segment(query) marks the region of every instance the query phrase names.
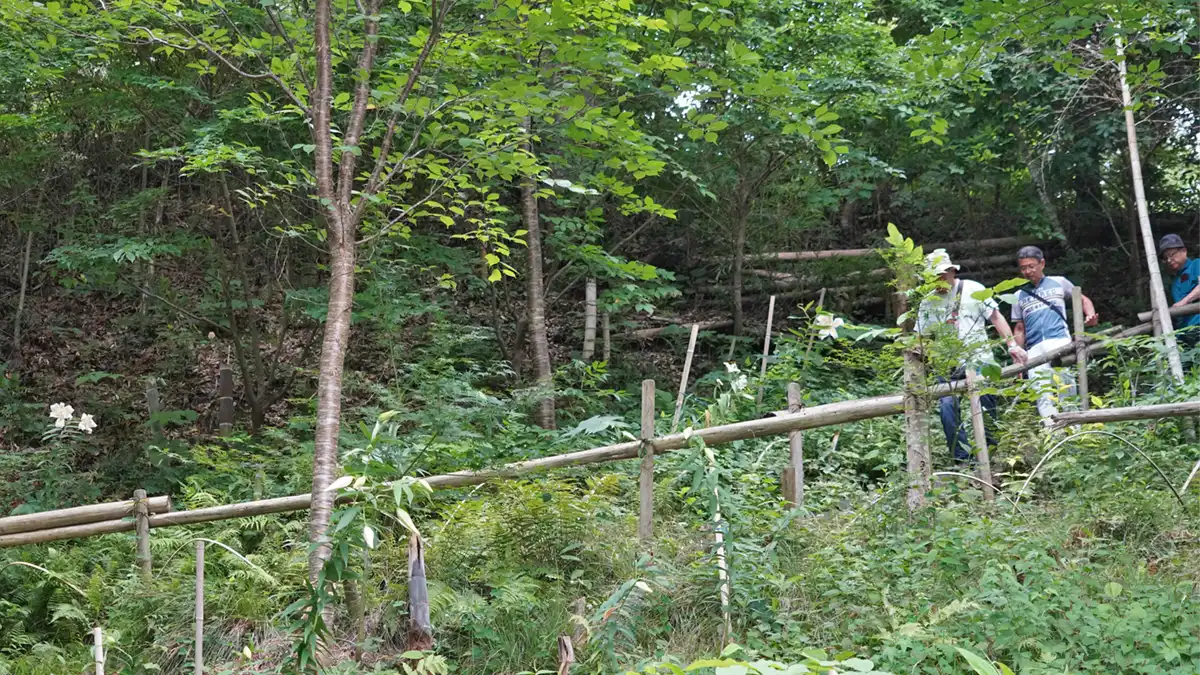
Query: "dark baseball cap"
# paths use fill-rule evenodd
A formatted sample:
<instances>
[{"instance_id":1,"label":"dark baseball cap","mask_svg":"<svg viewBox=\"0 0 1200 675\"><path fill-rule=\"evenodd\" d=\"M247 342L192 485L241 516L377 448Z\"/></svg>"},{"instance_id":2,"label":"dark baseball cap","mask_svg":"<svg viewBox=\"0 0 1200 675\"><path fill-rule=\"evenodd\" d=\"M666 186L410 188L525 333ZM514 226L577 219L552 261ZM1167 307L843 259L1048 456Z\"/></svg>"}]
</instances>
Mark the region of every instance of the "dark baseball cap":
<instances>
[{"instance_id":1,"label":"dark baseball cap","mask_svg":"<svg viewBox=\"0 0 1200 675\"><path fill-rule=\"evenodd\" d=\"M1167 250L1178 248L1186 248L1186 245L1180 236L1176 234L1169 234L1162 237L1158 244L1158 252L1161 256Z\"/></svg>"}]
</instances>

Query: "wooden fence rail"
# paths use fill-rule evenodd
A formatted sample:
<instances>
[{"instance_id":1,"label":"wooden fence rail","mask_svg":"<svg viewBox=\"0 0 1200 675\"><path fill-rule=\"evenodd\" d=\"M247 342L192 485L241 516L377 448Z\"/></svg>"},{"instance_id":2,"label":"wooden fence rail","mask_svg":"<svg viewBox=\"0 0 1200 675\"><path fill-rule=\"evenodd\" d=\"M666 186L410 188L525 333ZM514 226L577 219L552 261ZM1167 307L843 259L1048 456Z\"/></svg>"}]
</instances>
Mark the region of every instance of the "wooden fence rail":
<instances>
[{"instance_id":1,"label":"wooden fence rail","mask_svg":"<svg viewBox=\"0 0 1200 675\"><path fill-rule=\"evenodd\" d=\"M549 470L625 460L687 448L693 436L711 445L848 423L903 413L905 394L893 394L776 412L764 418L692 430L644 440L636 440L504 465L496 468L435 475L423 479L434 489L460 488ZM125 517L132 514L133 502L119 502L0 519L0 548L129 531L136 529L137 521ZM189 525L252 516L308 510L312 501L311 493L182 511L169 512L169 500L164 497L147 499L151 514L145 519L150 528ZM1057 426L1096 422L1100 423L1200 415L1200 402L1061 413L1053 419ZM1038 358L1002 369L1002 375L1008 378L1076 351L1078 344L1075 340ZM958 381L929 387L927 392L932 398L966 391L966 382ZM96 521L95 513L106 513L111 520ZM1089 344L1103 336L1087 336ZM80 521L79 513L92 514ZM338 501L350 501L349 495Z\"/></svg>"}]
</instances>

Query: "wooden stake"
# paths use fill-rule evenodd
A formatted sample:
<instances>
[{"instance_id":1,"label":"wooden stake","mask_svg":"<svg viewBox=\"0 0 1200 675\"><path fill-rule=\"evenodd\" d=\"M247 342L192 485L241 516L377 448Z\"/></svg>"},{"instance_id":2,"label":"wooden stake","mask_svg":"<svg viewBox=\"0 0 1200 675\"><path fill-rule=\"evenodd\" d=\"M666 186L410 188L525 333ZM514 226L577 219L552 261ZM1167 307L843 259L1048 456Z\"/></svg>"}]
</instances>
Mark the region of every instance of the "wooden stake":
<instances>
[{"instance_id":1,"label":"wooden stake","mask_svg":"<svg viewBox=\"0 0 1200 675\"><path fill-rule=\"evenodd\" d=\"M638 537L645 544L652 539L653 531L654 450L655 394L655 381L651 379L642 380L641 393L641 447L642 457L639 480L639 489L640 505L638 527Z\"/></svg>"},{"instance_id":2,"label":"wooden stake","mask_svg":"<svg viewBox=\"0 0 1200 675\"><path fill-rule=\"evenodd\" d=\"M976 373L973 368L968 367L965 372L970 404L970 410L975 443L977 448L977 473L979 478L984 484L982 488L985 500L994 501L995 495L992 486L992 479L990 463L990 452L987 442L984 415L977 387Z\"/></svg>"},{"instance_id":3,"label":"wooden stake","mask_svg":"<svg viewBox=\"0 0 1200 675\"><path fill-rule=\"evenodd\" d=\"M585 292L584 334L582 352L582 361L590 364L595 353L597 308L597 283L595 278L586 279Z\"/></svg>"},{"instance_id":4,"label":"wooden stake","mask_svg":"<svg viewBox=\"0 0 1200 675\"><path fill-rule=\"evenodd\" d=\"M93 632L95 675L104 675L105 655L103 641L103 633L101 627L97 626L93 628Z\"/></svg>"},{"instance_id":5,"label":"wooden stake","mask_svg":"<svg viewBox=\"0 0 1200 675\"><path fill-rule=\"evenodd\" d=\"M671 428L671 433L675 432L678 426L681 416L693 358L699 330L699 324L693 324L688 345L673 418Z\"/></svg>"},{"instance_id":6,"label":"wooden stake","mask_svg":"<svg viewBox=\"0 0 1200 675\"><path fill-rule=\"evenodd\" d=\"M765 332L762 359L760 369L760 379L759 386L756 398L756 406L761 405L769 356L770 354L771 335L773 327L773 318L776 298L773 294L769 300L768 318Z\"/></svg>"},{"instance_id":7,"label":"wooden stake","mask_svg":"<svg viewBox=\"0 0 1200 675\"><path fill-rule=\"evenodd\" d=\"M152 380L147 383L147 385L145 393L148 413L150 417L150 424L153 434L156 439L161 438L163 431L161 423L155 416L161 412L161 403L159 391Z\"/></svg>"},{"instance_id":8,"label":"wooden stake","mask_svg":"<svg viewBox=\"0 0 1200 675\"><path fill-rule=\"evenodd\" d=\"M411 533L409 537L408 552L409 594L409 625L406 650L426 651L432 648L433 642L423 548L423 542L419 534Z\"/></svg>"},{"instance_id":9,"label":"wooden stake","mask_svg":"<svg viewBox=\"0 0 1200 675\"><path fill-rule=\"evenodd\" d=\"M134 494L136 505L135 517L136 521L136 560L140 570L141 581L145 584L149 584L152 579L152 561L150 549L150 536L149 513L146 490L138 489Z\"/></svg>"},{"instance_id":10,"label":"wooden stake","mask_svg":"<svg viewBox=\"0 0 1200 675\"><path fill-rule=\"evenodd\" d=\"M602 317L602 354L603 360L608 364L611 360L611 343L610 316L608 312L605 312Z\"/></svg>"},{"instance_id":11,"label":"wooden stake","mask_svg":"<svg viewBox=\"0 0 1200 675\"><path fill-rule=\"evenodd\" d=\"M804 489L803 431L791 431L789 435L789 460L784 471L782 485L784 499L790 507L795 508L803 505ZM802 392L799 384L793 382L787 385L788 412L792 414L799 413L802 407Z\"/></svg>"},{"instance_id":12,"label":"wooden stake","mask_svg":"<svg viewBox=\"0 0 1200 675\"><path fill-rule=\"evenodd\" d=\"M1084 341L1085 329L1082 302L1082 292L1080 287L1076 285L1072 289L1073 317L1076 344L1077 388L1080 399L1080 410L1086 411L1089 407L1089 402L1087 363L1087 356L1088 348Z\"/></svg>"},{"instance_id":13,"label":"wooden stake","mask_svg":"<svg viewBox=\"0 0 1200 675\"><path fill-rule=\"evenodd\" d=\"M203 666L204 656L203 652L204 640L205 608L205 542L197 539L195 555L195 587L194 668L195 675L203 675L204 668Z\"/></svg>"},{"instance_id":14,"label":"wooden stake","mask_svg":"<svg viewBox=\"0 0 1200 675\"><path fill-rule=\"evenodd\" d=\"M228 436L232 434L232 429L234 416L233 393L233 375L232 370L227 364L221 366L219 378L219 394L218 427L220 436Z\"/></svg>"}]
</instances>

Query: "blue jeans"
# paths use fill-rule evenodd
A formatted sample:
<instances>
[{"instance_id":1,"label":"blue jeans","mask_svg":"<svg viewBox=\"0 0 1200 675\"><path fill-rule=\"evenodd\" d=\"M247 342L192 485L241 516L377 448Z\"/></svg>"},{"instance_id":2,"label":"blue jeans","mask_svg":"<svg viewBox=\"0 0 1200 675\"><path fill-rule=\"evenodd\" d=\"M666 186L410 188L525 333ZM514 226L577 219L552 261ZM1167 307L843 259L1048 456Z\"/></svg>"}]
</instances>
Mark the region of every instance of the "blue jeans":
<instances>
[{"instance_id":1,"label":"blue jeans","mask_svg":"<svg viewBox=\"0 0 1200 675\"><path fill-rule=\"evenodd\" d=\"M956 462L973 462L974 458L970 451L971 443L968 431L971 427L969 417L964 425L961 413L960 396L950 395L939 399L939 413L948 448ZM988 394L979 396L982 409L991 418L992 424L985 423L986 442L990 449L994 449L997 444L993 423L998 419L998 403L996 395ZM938 377L938 383L948 383L948 378Z\"/></svg>"}]
</instances>

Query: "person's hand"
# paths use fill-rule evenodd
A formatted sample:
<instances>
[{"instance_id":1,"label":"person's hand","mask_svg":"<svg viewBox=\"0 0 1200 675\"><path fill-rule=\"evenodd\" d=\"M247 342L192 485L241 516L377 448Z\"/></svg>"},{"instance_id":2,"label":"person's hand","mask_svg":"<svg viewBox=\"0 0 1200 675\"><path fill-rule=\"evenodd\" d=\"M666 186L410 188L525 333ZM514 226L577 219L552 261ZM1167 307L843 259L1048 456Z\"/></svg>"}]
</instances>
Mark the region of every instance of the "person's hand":
<instances>
[{"instance_id":1,"label":"person's hand","mask_svg":"<svg viewBox=\"0 0 1200 675\"><path fill-rule=\"evenodd\" d=\"M1009 346L1008 351L1011 358L1013 359L1014 363L1022 364L1026 363L1028 359L1028 355L1025 349L1016 344Z\"/></svg>"},{"instance_id":2,"label":"person's hand","mask_svg":"<svg viewBox=\"0 0 1200 675\"><path fill-rule=\"evenodd\" d=\"M1098 314L1094 312L1089 315L1084 316L1084 320L1085 326L1095 326L1098 322Z\"/></svg>"}]
</instances>

